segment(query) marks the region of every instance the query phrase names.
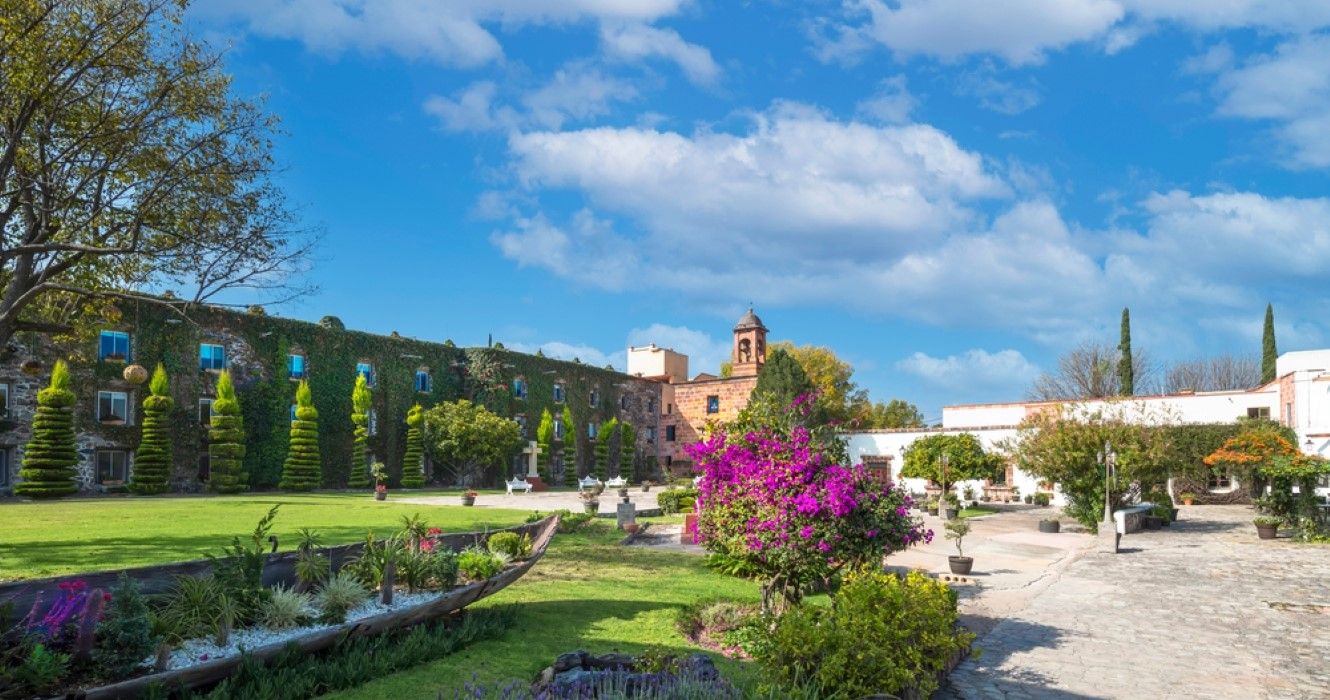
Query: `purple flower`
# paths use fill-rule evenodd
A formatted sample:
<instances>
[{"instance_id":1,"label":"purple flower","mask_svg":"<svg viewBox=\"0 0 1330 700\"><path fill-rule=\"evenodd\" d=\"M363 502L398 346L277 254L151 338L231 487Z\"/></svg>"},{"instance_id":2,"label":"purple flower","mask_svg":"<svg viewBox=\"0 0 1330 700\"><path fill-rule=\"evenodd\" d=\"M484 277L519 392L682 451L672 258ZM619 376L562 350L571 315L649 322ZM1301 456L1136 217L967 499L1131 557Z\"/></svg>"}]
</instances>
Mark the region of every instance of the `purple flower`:
<instances>
[{"instance_id":1,"label":"purple flower","mask_svg":"<svg viewBox=\"0 0 1330 700\"><path fill-rule=\"evenodd\" d=\"M799 530L799 533L802 538L807 539L811 538L814 532L814 528L810 525L806 525Z\"/></svg>"}]
</instances>

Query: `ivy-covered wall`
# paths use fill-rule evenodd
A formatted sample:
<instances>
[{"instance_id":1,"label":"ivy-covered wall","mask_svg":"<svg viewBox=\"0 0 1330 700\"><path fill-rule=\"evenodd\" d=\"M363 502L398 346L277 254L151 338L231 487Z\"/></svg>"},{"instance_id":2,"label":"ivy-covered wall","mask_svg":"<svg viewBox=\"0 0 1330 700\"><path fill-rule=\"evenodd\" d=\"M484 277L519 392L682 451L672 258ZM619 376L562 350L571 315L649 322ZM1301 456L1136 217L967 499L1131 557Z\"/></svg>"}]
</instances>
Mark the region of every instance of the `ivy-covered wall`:
<instances>
[{"instance_id":1,"label":"ivy-covered wall","mask_svg":"<svg viewBox=\"0 0 1330 700\"><path fill-rule=\"evenodd\" d=\"M376 429L369 439L370 454L387 466L395 485L399 479L405 450L406 412L417 400L425 406L464 397L480 401L504 416L527 416L527 438L532 439L542 408L559 409L552 396L555 382L564 383L566 399L578 420L579 462L591 464L585 424L615 416L641 426L654 423L659 406L660 385L613 371L495 348L460 349L452 345L345 330L335 318L316 323L210 307L194 309L187 319L156 304L127 302L106 310L104 329L130 333L130 362L150 370L160 361L167 370L177 407L170 418L174 455L173 491L198 491L204 487L198 476L200 455L206 454L206 427L199 421L199 399L212 396L216 373L199 368L200 342L222 345L239 394L248 442L245 463L250 485L257 490L276 487L285 457L296 382L288 376L288 355L302 353L319 420L324 485L333 489L347 484L353 433L351 398L358 362L370 362L374 368L373 404ZM74 368L79 399L76 418L81 456L80 485L85 492L103 490L95 482L95 450L115 447L132 451L137 445L146 388L123 380L124 362L97 361L97 328L83 336L56 340L28 336L0 356L0 382L11 382L11 412L0 426L0 448L10 451L10 487L14 482L37 388L45 384L55 358L66 357ZM131 417L128 425L105 425L96 420L96 398L99 390L128 392ZM429 371L432 385L427 393L416 392L416 370ZM638 453L643 459L654 456L655 443L639 437ZM527 398L514 396L514 377L527 382ZM591 406L591 391L597 391L597 406Z\"/></svg>"}]
</instances>

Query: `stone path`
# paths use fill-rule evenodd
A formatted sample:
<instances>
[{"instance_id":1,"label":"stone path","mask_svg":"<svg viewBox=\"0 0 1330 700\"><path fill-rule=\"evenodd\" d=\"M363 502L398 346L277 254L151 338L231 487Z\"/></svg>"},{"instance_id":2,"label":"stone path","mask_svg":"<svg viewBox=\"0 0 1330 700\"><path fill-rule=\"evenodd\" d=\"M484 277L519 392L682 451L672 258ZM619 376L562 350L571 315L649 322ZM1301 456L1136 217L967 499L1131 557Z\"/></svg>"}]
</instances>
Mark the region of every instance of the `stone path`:
<instances>
[{"instance_id":1,"label":"stone path","mask_svg":"<svg viewBox=\"0 0 1330 700\"><path fill-rule=\"evenodd\" d=\"M1252 698L1297 699L1330 698L1330 547L1257 541L1250 508L1235 506L1183 507L1181 521L1166 529L1126 536L1120 555L1085 553L1050 571L1045 589L989 626L990 630L975 643L983 653L966 661L951 674L948 685L935 698ZM976 568L983 561L976 552Z\"/></svg>"},{"instance_id":2,"label":"stone path","mask_svg":"<svg viewBox=\"0 0 1330 700\"><path fill-rule=\"evenodd\" d=\"M566 509L577 512L582 510L582 501L576 491L547 491L527 493L516 492L512 495L482 493L478 496L474 507L482 508L486 507L538 511L547 513L555 510ZM642 492L640 488L633 488L629 490L630 499L639 511L658 508L656 497L660 489L654 488L648 492ZM459 505L459 498L455 495L393 498L395 502L428 505ZM601 494L599 501L600 514L614 514L620 499L616 491L611 490Z\"/></svg>"}]
</instances>

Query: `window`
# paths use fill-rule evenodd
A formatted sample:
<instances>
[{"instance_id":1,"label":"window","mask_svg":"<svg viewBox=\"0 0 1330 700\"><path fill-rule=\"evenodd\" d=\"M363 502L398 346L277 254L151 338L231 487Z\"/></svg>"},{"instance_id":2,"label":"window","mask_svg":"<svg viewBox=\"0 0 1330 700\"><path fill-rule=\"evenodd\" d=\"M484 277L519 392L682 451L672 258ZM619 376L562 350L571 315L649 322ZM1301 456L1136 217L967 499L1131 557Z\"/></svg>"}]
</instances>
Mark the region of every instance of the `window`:
<instances>
[{"instance_id":1,"label":"window","mask_svg":"<svg viewBox=\"0 0 1330 700\"><path fill-rule=\"evenodd\" d=\"M367 422L367 433L371 436L377 435L378 429L377 412L371 407L366 414Z\"/></svg>"},{"instance_id":2,"label":"window","mask_svg":"<svg viewBox=\"0 0 1330 700\"><path fill-rule=\"evenodd\" d=\"M1284 423L1289 426L1293 425L1293 402L1286 402L1284 406Z\"/></svg>"},{"instance_id":3,"label":"window","mask_svg":"<svg viewBox=\"0 0 1330 700\"><path fill-rule=\"evenodd\" d=\"M290 405L289 416L290 421L295 421L297 418L297 404L293 403Z\"/></svg>"},{"instance_id":4,"label":"window","mask_svg":"<svg viewBox=\"0 0 1330 700\"><path fill-rule=\"evenodd\" d=\"M10 406L10 385L7 383L0 383L0 416L4 416L8 415Z\"/></svg>"},{"instance_id":5,"label":"window","mask_svg":"<svg viewBox=\"0 0 1330 700\"><path fill-rule=\"evenodd\" d=\"M373 364L366 361L357 362L356 369L357 376L364 376L369 387L375 387L375 376Z\"/></svg>"},{"instance_id":6,"label":"window","mask_svg":"<svg viewBox=\"0 0 1330 700\"><path fill-rule=\"evenodd\" d=\"M1224 491L1233 489L1232 479L1230 475L1212 475L1209 477L1208 486L1209 490L1214 491Z\"/></svg>"},{"instance_id":7,"label":"window","mask_svg":"<svg viewBox=\"0 0 1330 700\"><path fill-rule=\"evenodd\" d=\"M125 332L104 330L100 332L99 341L98 357L99 361L129 361L129 334Z\"/></svg>"},{"instance_id":8,"label":"window","mask_svg":"<svg viewBox=\"0 0 1330 700\"><path fill-rule=\"evenodd\" d=\"M207 452L199 454L197 474L197 478L202 482L208 482L210 479L210 456Z\"/></svg>"},{"instance_id":9,"label":"window","mask_svg":"<svg viewBox=\"0 0 1330 700\"><path fill-rule=\"evenodd\" d=\"M307 374L306 365L306 358L303 354L293 353L288 356L288 374L290 379L298 380L306 378Z\"/></svg>"},{"instance_id":10,"label":"window","mask_svg":"<svg viewBox=\"0 0 1330 700\"><path fill-rule=\"evenodd\" d=\"M125 483L128 479L128 453L123 450L99 450L96 454L96 469L97 483L105 485L119 485Z\"/></svg>"},{"instance_id":11,"label":"window","mask_svg":"<svg viewBox=\"0 0 1330 700\"><path fill-rule=\"evenodd\" d=\"M587 432L588 438L593 439L597 438L597 430L598 426L593 422L587 423Z\"/></svg>"},{"instance_id":12,"label":"window","mask_svg":"<svg viewBox=\"0 0 1330 700\"><path fill-rule=\"evenodd\" d=\"M553 399L555 403L563 403L565 399L565 391L563 383L555 383L553 389Z\"/></svg>"},{"instance_id":13,"label":"window","mask_svg":"<svg viewBox=\"0 0 1330 700\"><path fill-rule=\"evenodd\" d=\"M211 398L200 398L198 404L198 420L201 425L207 426L211 424L211 420L214 414L213 405L215 400Z\"/></svg>"},{"instance_id":14,"label":"window","mask_svg":"<svg viewBox=\"0 0 1330 700\"><path fill-rule=\"evenodd\" d=\"M432 378L430 373L425 370L417 370L415 374L415 390L420 393L430 393L432 390Z\"/></svg>"},{"instance_id":15,"label":"window","mask_svg":"<svg viewBox=\"0 0 1330 700\"><path fill-rule=\"evenodd\" d=\"M626 410L629 404L629 400L627 395L620 396L619 403L620 409Z\"/></svg>"},{"instance_id":16,"label":"window","mask_svg":"<svg viewBox=\"0 0 1330 700\"><path fill-rule=\"evenodd\" d=\"M527 398L527 386L524 378L519 377L513 379L512 385L513 389L513 393L516 398L523 399Z\"/></svg>"},{"instance_id":17,"label":"window","mask_svg":"<svg viewBox=\"0 0 1330 700\"><path fill-rule=\"evenodd\" d=\"M654 442L656 438L656 427L647 427L647 442Z\"/></svg>"},{"instance_id":18,"label":"window","mask_svg":"<svg viewBox=\"0 0 1330 700\"><path fill-rule=\"evenodd\" d=\"M706 412L709 414L715 414L719 412L720 404L718 395L709 395L706 399Z\"/></svg>"},{"instance_id":19,"label":"window","mask_svg":"<svg viewBox=\"0 0 1330 700\"><path fill-rule=\"evenodd\" d=\"M654 398L650 398L647 402L647 409L648 413L654 413L656 410L656 402Z\"/></svg>"},{"instance_id":20,"label":"window","mask_svg":"<svg viewBox=\"0 0 1330 700\"><path fill-rule=\"evenodd\" d=\"M220 370L226 368L225 348L222 345L203 343L200 346L200 369L205 370Z\"/></svg>"},{"instance_id":21,"label":"window","mask_svg":"<svg viewBox=\"0 0 1330 700\"><path fill-rule=\"evenodd\" d=\"M519 414L514 417L514 421L519 425L519 434L523 437L527 437L527 418L524 414Z\"/></svg>"},{"instance_id":22,"label":"window","mask_svg":"<svg viewBox=\"0 0 1330 700\"><path fill-rule=\"evenodd\" d=\"M97 417L102 423L122 424L128 422L128 395L124 392L98 391Z\"/></svg>"},{"instance_id":23,"label":"window","mask_svg":"<svg viewBox=\"0 0 1330 700\"><path fill-rule=\"evenodd\" d=\"M667 415L672 415L673 411L673 404L671 403L667 403L667 412L666 410Z\"/></svg>"},{"instance_id":24,"label":"window","mask_svg":"<svg viewBox=\"0 0 1330 700\"><path fill-rule=\"evenodd\" d=\"M592 390L589 395L589 405L593 408L598 407L599 400L599 396L598 391Z\"/></svg>"},{"instance_id":25,"label":"window","mask_svg":"<svg viewBox=\"0 0 1330 700\"><path fill-rule=\"evenodd\" d=\"M564 440L564 422L561 420L554 420L554 438L558 440Z\"/></svg>"},{"instance_id":26,"label":"window","mask_svg":"<svg viewBox=\"0 0 1330 700\"><path fill-rule=\"evenodd\" d=\"M1270 407L1249 407L1247 410L1247 418L1269 420L1271 415Z\"/></svg>"},{"instance_id":27,"label":"window","mask_svg":"<svg viewBox=\"0 0 1330 700\"><path fill-rule=\"evenodd\" d=\"M676 426L671 425L665 427L665 440L668 442L672 442L676 441Z\"/></svg>"},{"instance_id":28,"label":"window","mask_svg":"<svg viewBox=\"0 0 1330 700\"><path fill-rule=\"evenodd\" d=\"M7 487L9 484L9 457L10 451L8 447L0 447L0 487Z\"/></svg>"}]
</instances>

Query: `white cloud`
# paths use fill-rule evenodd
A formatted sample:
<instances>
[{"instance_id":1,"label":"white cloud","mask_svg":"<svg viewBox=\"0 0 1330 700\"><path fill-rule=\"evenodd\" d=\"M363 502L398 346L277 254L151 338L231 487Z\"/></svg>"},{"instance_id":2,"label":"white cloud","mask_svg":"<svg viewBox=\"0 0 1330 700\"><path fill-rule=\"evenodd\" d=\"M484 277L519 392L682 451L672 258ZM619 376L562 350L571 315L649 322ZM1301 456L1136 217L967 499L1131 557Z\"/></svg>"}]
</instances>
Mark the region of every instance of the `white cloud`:
<instances>
[{"instance_id":1,"label":"white cloud","mask_svg":"<svg viewBox=\"0 0 1330 700\"><path fill-rule=\"evenodd\" d=\"M1330 35L1321 34L1301 37L1281 43L1272 54L1257 56L1219 76L1217 87L1221 97L1217 112L1222 116L1271 121L1275 124L1275 135L1287 149L1287 164L1296 167L1330 167Z\"/></svg>"},{"instance_id":2,"label":"white cloud","mask_svg":"<svg viewBox=\"0 0 1330 700\"><path fill-rule=\"evenodd\" d=\"M972 349L960 354L943 357L934 357L922 352L916 352L906 358L896 362L896 369L916 375L934 385L955 390L979 390L996 387L1022 387L1028 385L1039 373L1038 367L1031 363L1018 350L1006 349L991 353L982 349Z\"/></svg>"},{"instance_id":3,"label":"white cloud","mask_svg":"<svg viewBox=\"0 0 1330 700\"><path fill-rule=\"evenodd\" d=\"M1195 30L1208 31L1246 27L1278 32L1297 33L1313 30L1330 25L1330 4L1320 0L1120 0L1121 4L1135 16L1146 21L1166 21L1180 24Z\"/></svg>"},{"instance_id":4,"label":"white cloud","mask_svg":"<svg viewBox=\"0 0 1330 700\"><path fill-rule=\"evenodd\" d=\"M498 88L494 82L480 81L469 86L450 98L435 95L427 99L423 107L425 112L439 119L442 127L451 131L473 131L506 130L515 128L521 119L512 108L495 104Z\"/></svg>"},{"instance_id":5,"label":"white cloud","mask_svg":"<svg viewBox=\"0 0 1330 700\"><path fill-rule=\"evenodd\" d=\"M618 370L623 371L626 365L626 350L621 350L608 353L590 345L560 341L548 341L538 344L520 342L506 343L505 347L523 353L533 354L539 351L548 357L570 361L576 359L585 364L597 367L611 366Z\"/></svg>"},{"instance_id":6,"label":"white cloud","mask_svg":"<svg viewBox=\"0 0 1330 700\"><path fill-rule=\"evenodd\" d=\"M430 96L422 106L426 113L438 118L443 129L453 131L515 131L529 128L560 129L568 122L582 122L610 113L615 103L634 100L640 95L630 82L603 73L599 68L583 62L575 62L558 69L547 83L520 96L521 109L499 103L499 87L491 81L478 81L450 97Z\"/></svg>"},{"instance_id":7,"label":"white cloud","mask_svg":"<svg viewBox=\"0 0 1330 700\"><path fill-rule=\"evenodd\" d=\"M238 23L256 35L301 41L311 51L334 55L348 50L372 54L383 52L455 66L474 66L498 60L504 55L500 43L487 27L573 23L585 21L650 22L676 13L686 0L562 0L556 3L543 0L416 0L204 0L192 7L193 14L206 20Z\"/></svg>"},{"instance_id":8,"label":"white cloud","mask_svg":"<svg viewBox=\"0 0 1330 700\"><path fill-rule=\"evenodd\" d=\"M906 77L898 74L880 81L878 91L870 98L858 103L856 107L856 113L886 124L898 124L910 121L910 115L918 105L918 100L909 92Z\"/></svg>"},{"instance_id":9,"label":"white cloud","mask_svg":"<svg viewBox=\"0 0 1330 700\"><path fill-rule=\"evenodd\" d=\"M674 30L654 27L640 23L616 24L606 23L601 26L601 39L604 50L608 57L619 60L637 61L653 57L661 57L676 63L692 83L705 86L715 85L721 74L721 69L714 61L709 50L704 47L687 42Z\"/></svg>"},{"instance_id":10,"label":"white cloud","mask_svg":"<svg viewBox=\"0 0 1330 700\"><path fill-rule=\"evenodd\" d=\"M976 97L983 108L1007 115L1015 115L1035 107L1041 99L1038 91L1032 87L1021 86L998 78L996 69L991 62L986 61L977 69L959 73L956 90L958 95Z\"/></svg>"},{"instance_id":11,"label":"white cloud","mask_svg":"<svg viewBox=\"0 0 1330 700\"><path fill-rule=\"evenodd\" d=\"M636 275L638 267L633 247L624 239L616 235L608 221L598 219L587 209L574 214L568 230L553 224L542 215L515 219L513 230L496 232L491 235L491 241L505 256L517 262L520 267L542 267L564 277L576 279L589 286L621 291Z\"/></svg>"}]
</instances>

